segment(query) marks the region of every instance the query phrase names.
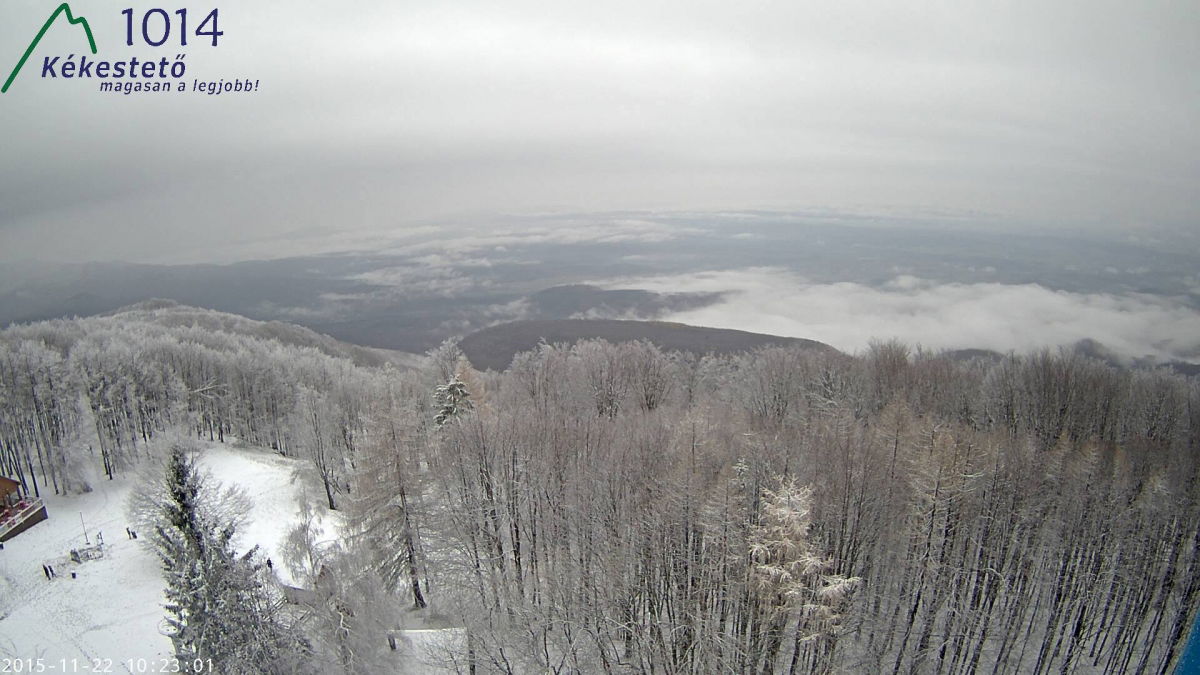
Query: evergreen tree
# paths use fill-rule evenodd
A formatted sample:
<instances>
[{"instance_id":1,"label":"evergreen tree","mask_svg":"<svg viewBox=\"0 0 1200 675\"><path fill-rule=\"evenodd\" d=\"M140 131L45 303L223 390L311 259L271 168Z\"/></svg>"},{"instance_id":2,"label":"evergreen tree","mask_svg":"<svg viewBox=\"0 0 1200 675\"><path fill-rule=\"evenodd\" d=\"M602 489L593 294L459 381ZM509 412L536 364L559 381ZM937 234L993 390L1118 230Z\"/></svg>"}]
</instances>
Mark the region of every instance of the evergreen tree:
<instances>
[{"instance_id":1,"label":"evergreen tree","mask_svg":"<svg viewBox=\"0 0 1200 675\"><path fill-rule=\"evenodd\" d=\"M302 667L307 645L282 619L279 601L263 583L257 547L239 556L232 545L237 526L231 522L220 522L216 488L208 484L184 449L177 446L168 455L166 474L166 496L161 505L161 522L155 527L154 542L165 573L168 618L175 654L185 672L196 662L204 661L204 671L211 665L218 672L295 672Z\"/></svg>"},{"instance_id":2,"label":"evergreen tree","mask_svg":"<svg viewBox=\"0 0 1200 675\"><path fill-rule=\"evenodd\" d=\"M436 426L442 426L451 419L462 412L471 410L473 406L469 393L466 388L466 384L460 380L457 374L452 376L446 384L438 386L435 393L435 401L439 409L435 419Z\"/></svg>"}]
</instances>

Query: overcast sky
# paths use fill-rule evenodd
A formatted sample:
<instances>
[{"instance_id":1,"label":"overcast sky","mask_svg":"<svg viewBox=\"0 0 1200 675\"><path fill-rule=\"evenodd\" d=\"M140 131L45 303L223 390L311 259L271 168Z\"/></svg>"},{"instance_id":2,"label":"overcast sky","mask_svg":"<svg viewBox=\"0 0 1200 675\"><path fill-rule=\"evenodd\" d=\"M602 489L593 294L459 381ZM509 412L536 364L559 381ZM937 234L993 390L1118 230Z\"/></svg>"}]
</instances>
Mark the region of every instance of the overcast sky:
<instances>
[{"instance_id":1,"label":"overcast sky","mask_svg":"<svg viewBox=\"0 0 1200 675\"><path fill-rule=\"evenodd\" d=\"M1193 227L1200 213L1200 77L1200 2L1105 0L984 3L944 2L544 2L232 3L220 5L220 46L124 47L122 4L76 0L70 6L90 21L102 58L169 56L186 51L187 80L247 77L261 81L261 91L246 95L100 93L97 80L42 80L40 58L84 51L77 28L62 22L52 29L0 104L0 261L23 258L162 260L227 260L280 236L321 246L357 246L387 232L501 213L627 209L878 209L978 213L1028 227ZM58 1L5 0L0 6L0 77L5 77ZM194 24L211 6L188 5Z\"/></svg>"}]
</instances>

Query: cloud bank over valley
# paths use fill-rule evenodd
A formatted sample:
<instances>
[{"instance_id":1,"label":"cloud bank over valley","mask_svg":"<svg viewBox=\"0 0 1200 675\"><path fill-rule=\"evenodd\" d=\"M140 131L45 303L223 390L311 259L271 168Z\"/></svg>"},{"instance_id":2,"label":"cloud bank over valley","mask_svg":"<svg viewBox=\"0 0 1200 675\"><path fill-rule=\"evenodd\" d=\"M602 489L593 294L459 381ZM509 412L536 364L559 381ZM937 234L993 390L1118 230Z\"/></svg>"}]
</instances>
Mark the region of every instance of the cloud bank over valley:
<instances>
[{"instance_id":1,"label":"cloud bank over valley","mask_svg":"<svg viewBox=\"0 0 1200 675\"><path fill-rule=\"evenodd\" d=\"M863 350L871 339L897 338L907 343L935 349L980 348L1003 352L1072 345L1093 338L1122 358L1200 361L1200 313L1176 299L1139 294L1083 293L1053 290L1037 284L941 283L902 274L879 286L850 282L818 283L782 268L749 268L607 281L602 287L718 293L721 299L707 306L669 313L659 318L690 324L815 339L849 352Z\"/></svg>"}]
</instances>

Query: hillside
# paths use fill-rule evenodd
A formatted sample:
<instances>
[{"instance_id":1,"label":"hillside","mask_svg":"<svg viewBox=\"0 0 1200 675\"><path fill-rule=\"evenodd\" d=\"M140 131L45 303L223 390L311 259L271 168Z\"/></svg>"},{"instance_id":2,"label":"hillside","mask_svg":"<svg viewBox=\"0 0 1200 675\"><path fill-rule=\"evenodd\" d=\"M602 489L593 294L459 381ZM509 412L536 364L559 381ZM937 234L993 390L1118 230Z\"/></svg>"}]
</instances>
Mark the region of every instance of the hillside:
<instances>
[{"instance_id":1,"label":"hillside","mask_svg":"<svg viewBox=\"0 0 1200 675\"><path fill-rule=\"evenodd\" d=\"M745 352L764 346L795 346L824 351L836 351L828 345L812 340L776 336L736 330L700 327L668 322L596 319L592 320L554 320L520 321L496 325L476 332L462 339L459 346L476 368L499 370L507 368L515 354L533 349L540 343L571 343L584 339L603 339L614 343L641 340L652 342L664 351L686 351L698 354L725 354Z\"/></svg>"},{"instance_id":2,"label":"hillside","mask_svg":"<svg viewBox=\"0 0 1200 675\"><path fill-rule=\"evenodd\" d=\"M511 352L551 340L509 371L476 377L446 348L415 370L369 368L303 343L321 336L169 304L133 307L118 314L11 327L0 332L0 468L47 498L51 516L0 552L0 655L101 656L107 649L150 659L162 654L163 587L186 588L193 559L174 556L156 580L153 555L126 537L122 490L155 480L138 471L181 435L205 445L199 466L251 495L240 545L262 544L295 607L262 621L232 608L219 622L310 639L313 651L288 648L315 672L343 672L350 653L362 672L432 672L430 663L465 673L475 663L509 663L508 672L554 671L597 672L621 660L661 672L874 672L930 668L948 672L1121 672L1134 662L1158 673L1175 661L1193 619L1191 591L1198 583L1195 427L1200 385L1163 369L1136 371L1063 349L992 357L980 350L942 359L891 340L852 357L815 342L673 324L618 321L548 321L499 326L463 341L477 364L504 363ZM84 535L107 534L105 559L70 568L61 560ZM322 528L293 529L308 507L341 521L352 545L340 546ZM720 359L682 360L636 338L698 352L739 352ZM767 625L783 616L776 641L743 636L739 626ZM923 636L963 635L931 653ZM580 642L574 626L595 626L598 639ZM697 583L678 585L680 565L692 570ZM563 343L583 337L606 338L579 349ZM49 580L40 567L49 560L64 575Z\"/></svg>"},{"instance_id":3,"label":"hillside","mask_svg":"<svg viewBox=\"0 0 1200 675\"><path fill-rule=\"evenodd\" d=\"M152 324L169 328L187 327L200 329L209 333L224 333L277 342L284 345L314 349L328 356L348 359L360 366L381 366L387 363L407 367L415 365L421 357L414 354L347 343L295 324L276 321L261 321L234 314L184 305L171 300L156 299L133 304L98 316L118 318L124 321Z\"/></svg>"}]
</instances>

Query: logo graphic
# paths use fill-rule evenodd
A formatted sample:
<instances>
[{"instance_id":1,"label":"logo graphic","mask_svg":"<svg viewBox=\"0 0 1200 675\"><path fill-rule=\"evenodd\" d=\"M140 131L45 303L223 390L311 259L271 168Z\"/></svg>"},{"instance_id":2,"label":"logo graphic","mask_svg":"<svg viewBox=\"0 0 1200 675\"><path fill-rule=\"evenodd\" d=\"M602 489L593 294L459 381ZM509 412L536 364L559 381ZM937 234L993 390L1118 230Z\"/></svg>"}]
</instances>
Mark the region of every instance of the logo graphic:
<instances>
[{"instance_id":1,"label":"logo graphic","mask_svg":"<svg viewBox=\"0 0 1200 675\"><path fill-rule=\"evenodd\" d=\"M0 89L0 93L6 93L14 80L42 38L60 15L65 14L69 24L76 25L81 25L88 40L92 54L97 54L97 49L91 28L84 16L75 17L70 8L68 3L64 2L53 12L32 41Z\"/></svg>"}]
</instances>

